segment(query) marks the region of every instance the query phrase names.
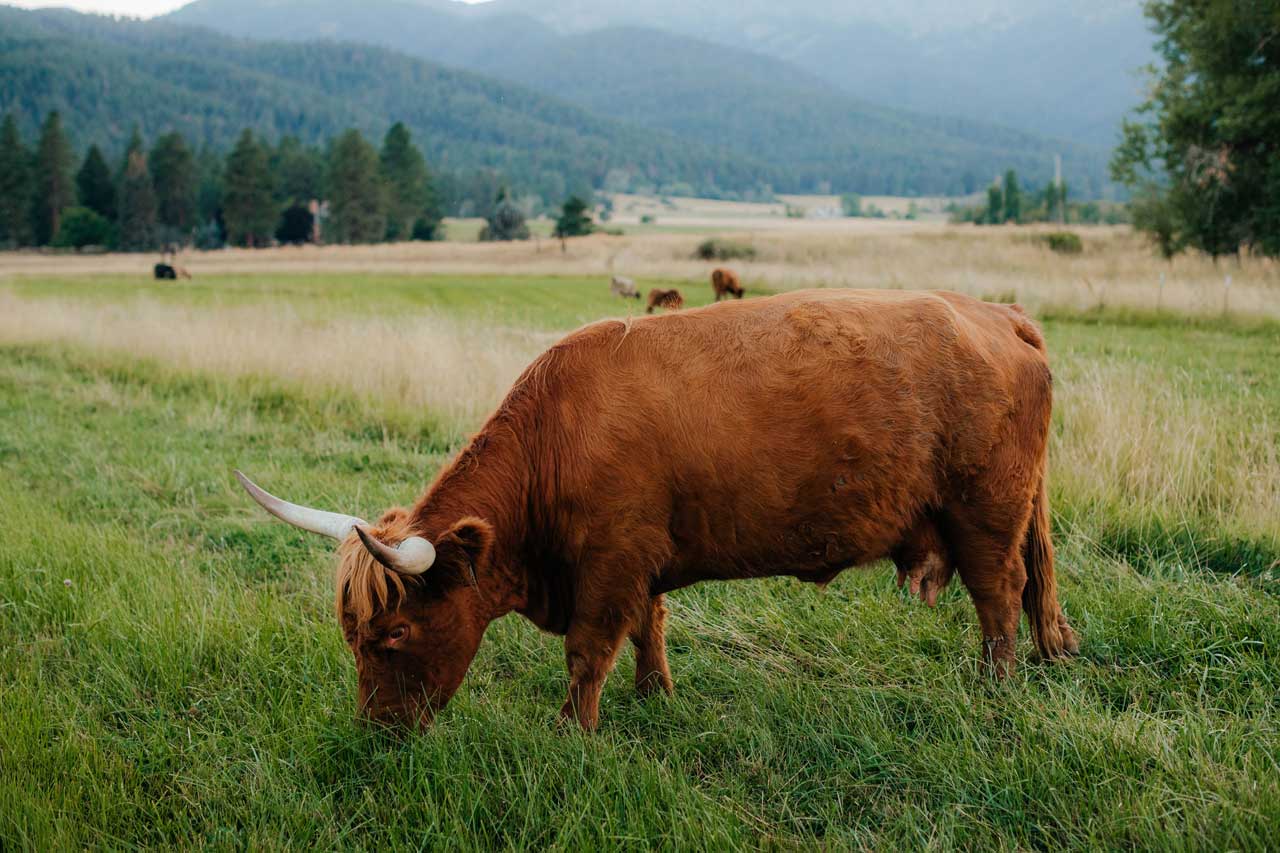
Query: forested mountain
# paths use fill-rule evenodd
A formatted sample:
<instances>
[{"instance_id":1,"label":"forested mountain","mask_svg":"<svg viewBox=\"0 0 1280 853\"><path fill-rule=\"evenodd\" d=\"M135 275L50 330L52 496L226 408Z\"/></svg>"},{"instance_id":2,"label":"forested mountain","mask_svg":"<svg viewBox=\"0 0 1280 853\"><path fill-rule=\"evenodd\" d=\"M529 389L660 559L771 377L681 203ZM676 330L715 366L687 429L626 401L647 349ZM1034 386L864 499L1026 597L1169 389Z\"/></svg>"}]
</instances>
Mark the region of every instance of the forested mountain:
<instances>
[{"instance_id":1,"label":"forested mountain","mask_svg":"<svg viewBox=\"0 0 1280 853\"><path fill-rule=\"evenodd\" d=\"M1120 118L1143 98L1141 79L1134 71L1150 61L1153 40L1142 14L1140 0L909 0L688 0L494 0L472 7L446 1L429 4L470 16L528 15L561 33L584 33L621 25L654 27L772 56L803 68L852 94L879 104L993 121L1039 134L1110 147L1116 143Z\"/></svg>"},{"instance_id":2,"label":"forested mountain","mask_svg":"<svg viewBox=\"0 0 1280 853\"><path fill-rule=\"evenodd\" d=\"M242 41L205 30L158 22L130 22L66 12L29 12L0 6L0 113L15 112L24 135L30 137L46 114L58 109L77 149L96 142L118 152L136 124L148 139L175 129L194 144L226 149L244 127L272 139L288 134L318 143L351 126L379 139L393 121L402 120L421 142L434 169L453 172L481 167L499 169L520 186L554 202L575 186L599 186L612 169L656 185L682 182L699 191L747 190L779 179L772 168L732 152L619 123L526 88L370 47L337 43L287 44Z\"/></svg>"},{"instance_id":3,"label":"forested mountain","mask_svg":"<svg viewBox=\"0 0 1280 853\"><path fill-rule=\"evenodd\" d=\"M267 4L249 0L199 0L171 15L170 20L197 23L240 35L305 40L340 34L519 82L609 116L711 145L722 145L773 167L777 189L804 191L829 189L892 194L967 193L984 186L1010 165L1035 182L1042 182L1051 174L1053 153L1062 153L1070 180L1077 192L1094 195L1104 182L1105 156L1100 149L1046 139L986 122L909 113L861 101L811 73L777 59L645 27L616 27L563 34L528 15L494 13L504 2L468 6L447 1L368 0L356 6L339 0L280 0Z\"/></svg>"}]
</instances>

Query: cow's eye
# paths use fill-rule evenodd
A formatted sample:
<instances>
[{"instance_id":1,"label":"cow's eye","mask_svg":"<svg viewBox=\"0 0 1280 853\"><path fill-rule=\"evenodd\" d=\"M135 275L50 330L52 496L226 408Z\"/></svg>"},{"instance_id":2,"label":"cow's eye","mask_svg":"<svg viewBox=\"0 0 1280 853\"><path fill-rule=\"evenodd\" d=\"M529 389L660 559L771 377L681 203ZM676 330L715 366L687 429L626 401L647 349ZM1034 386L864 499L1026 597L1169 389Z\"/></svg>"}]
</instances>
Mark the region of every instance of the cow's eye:
<instances>
[{"instance_id":1,"label":"cow's eye","mask_svg":"<svg viewBox=\"0 0 1280 853\"><path fill-rule=\"evenodd\" d=\"M387 640L391 643L397 643L404 639L408 633L408 627L404 625L393 627L387 634Z\"/></svg>"}]
</instances>

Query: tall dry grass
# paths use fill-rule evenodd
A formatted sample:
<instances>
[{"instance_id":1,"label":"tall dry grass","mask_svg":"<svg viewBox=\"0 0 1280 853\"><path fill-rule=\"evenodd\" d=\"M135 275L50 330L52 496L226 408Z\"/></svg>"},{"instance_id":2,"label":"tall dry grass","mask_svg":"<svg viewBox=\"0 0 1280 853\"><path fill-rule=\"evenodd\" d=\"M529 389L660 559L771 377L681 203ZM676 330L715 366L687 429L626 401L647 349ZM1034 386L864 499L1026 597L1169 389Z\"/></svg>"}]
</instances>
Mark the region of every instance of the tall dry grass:
<instances>
[{"instance_id":1,"label":"tall dry grass","mask_svg":"<svg viewBox=\"0 0 1280 853\"><path fill-rule=\"evenodd\" d=\"M1054 493L1079 512L1138 529L1156 520L1164 526L1189 526L1231 536L1269 537L1280 544L1280 425L1269 421L1265 407L1248 407L1242 399L1208 395L1188 377L1167 366L1104 363L1093 359L1063 365L1055 373L1055 432L1051 456Z\"/></svg>"},{"instance_id":2,"label":"tall dry grass","mask_svg":"<svg viewBox=\"0 0 1280 853\"><path fill-rule=\"evenodd\" d=\"M479 324L433 313L400 318L337 318L323 322L304 318L286 303L198 310L143 301L96 307L63 299L26 300L0 290L0 344L58 343L101 352L152 360L175 370L232 378L262 377L294 384L309 392L346 394L373 408L393 410L458 432L476 426L498 402L524 367L558 336L544 332Z\"/></svg>"}]
</instances>

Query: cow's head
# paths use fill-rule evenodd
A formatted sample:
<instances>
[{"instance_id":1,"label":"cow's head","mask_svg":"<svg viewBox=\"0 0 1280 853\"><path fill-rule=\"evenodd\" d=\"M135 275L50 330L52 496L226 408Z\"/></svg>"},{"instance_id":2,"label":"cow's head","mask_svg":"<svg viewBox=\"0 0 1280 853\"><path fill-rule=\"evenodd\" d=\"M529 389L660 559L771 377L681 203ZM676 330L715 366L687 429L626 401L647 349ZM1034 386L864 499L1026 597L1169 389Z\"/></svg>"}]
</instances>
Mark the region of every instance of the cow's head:
<instances>
[{"instance_id":1,"label":"cow's head","mask_svg":"<svg viewBox=\"0 0 1280 853\"><path fill-rule=\"evenodd\" d=\"M373 526L357 518L288 503L263 491L238 471L237 478L253 498L271 514L299 528L339 539L339 563L336 575L336 610L345 638L355 657L361 711L375 721L425 726L456 692L475 654L490 618L488 604L478 586L477 573L484 575L492 551L493 533L490 523L478 518L463 518L428 539L424 531L415 529L416 519L404 509L390 510Z\"/></svg>"}]
</instances>

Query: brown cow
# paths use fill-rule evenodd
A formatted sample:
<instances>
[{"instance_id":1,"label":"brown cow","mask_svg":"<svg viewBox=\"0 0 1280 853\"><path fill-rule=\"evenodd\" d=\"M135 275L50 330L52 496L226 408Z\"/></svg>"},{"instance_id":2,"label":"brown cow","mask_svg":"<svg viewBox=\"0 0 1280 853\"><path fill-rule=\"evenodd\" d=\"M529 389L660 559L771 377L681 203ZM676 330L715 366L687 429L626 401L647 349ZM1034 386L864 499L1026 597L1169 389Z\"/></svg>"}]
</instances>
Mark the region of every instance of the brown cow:
<instances>
[{"instance_id":1,"label":"brown cow","mask_svg":"<svg viewBox=\"0 0 1280 853\"><path fill-rule=\"evenodd\" d=\"M743 297L744 291L737 276L733 271L726 268L716 268L711 275L711 279L714 292L715 301L719 302L722 297L732 296L739 299Z\"/></svg>"},{"instance_id":2,"label":"brown cow","mask_svg":"<svg viewBox=\"0 0 1280 853\"><path fill-rule=\"evenodd\" d=\"M677 311L683 308L683 298L678 289L665 290L656 288L649 291L646 313L653 314L655 307L673 311Z\"/></svg>"},{"instance_id":3,"label":"brown cow","mask_svg":"<svg viewBox=\"0 0 1280 853\"><path fill-rule=\"evenodd\" d=\"M1076 652L1078 643L1057 602L1045 478L1052 384L1040 332L1019 310L950 293L818 290L711 306L661 317L598 322L572 333L533 362L472 441L409 509L391 509L375 524L278 501L239 476L256 501L283 520L340 539L336 611L356 661L361 706L373 719L427 724L459 687L489 623L511 611L564 638L570 690L561 712L589 730L597 725L601 687L628 638L637 650L636 687L642 692L673 689L664 646L664 594L704 580L786 575L825 584L847 567L896 555L907 572L944 580L954 563L977 608L986 665L998 678L1012 670L1020 615L1025 608L1036 645L1047 659Z\"/></svg>"}]
</instances>

